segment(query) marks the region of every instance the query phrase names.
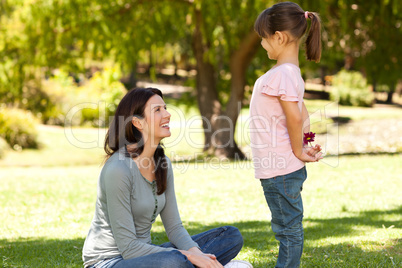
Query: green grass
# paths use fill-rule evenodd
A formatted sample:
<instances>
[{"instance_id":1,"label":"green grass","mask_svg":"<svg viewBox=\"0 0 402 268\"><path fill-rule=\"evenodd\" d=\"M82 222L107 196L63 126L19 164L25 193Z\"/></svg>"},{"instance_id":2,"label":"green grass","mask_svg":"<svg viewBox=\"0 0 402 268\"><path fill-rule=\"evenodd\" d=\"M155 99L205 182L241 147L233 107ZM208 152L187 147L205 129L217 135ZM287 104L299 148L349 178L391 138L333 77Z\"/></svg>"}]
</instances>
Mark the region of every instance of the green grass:
<instances>
[{"instance_id":1,"label":"green grass","mask_svg":"<svg viewBox=\"0 0 402 268\"><path fill-rule=\"evenodd\" d=\"M102 162L104 154L103 150L104 136L107 130L103 128L79 128L65 129L61 127L41 125L39 129L39 143L43 149L39 150L6 151L5 155L0 161L0 166L53 166L98 165ZM163 140L166 147L166 154L173 159L194 158L198 154L202 154L203 142L203 135L200 115L194 107L187 109L182 105L177 106L168 104L168 108L172 115L171 120L171 128L172 136ZM311 130L319 134L331 129L333 122L329 117L334 116L347 117L354 121L372 119L375 125L375 120L402 118L402 109L394 107L368 108L349 107L339 106L334 102L322 100L306 100L306 104L310 114ZM235 136L236 142L244 152L250 154L249 122L248 118L249 108L243 108L236 123ZM340 133L348 129L346 124L339 129Z\"/></svg>"},{"instance_id":2,"label":"green grass","mask_svg":"<svg viewBox=\"0 0 402 268\"><path fill-rule=\"evenodd\" d=\"M5 152L5 156L0 161L0 166L17 166L21 167L28 166L66 166L85 165L101 163L104 157L103 144L106 129L86 128L74 128L69 131L62 127L41 125L38 127L40 150L30 149L19 151L10 150Z\"/></svg>"},{"instance_id":3,"label":"green grass","mask_svg":"<svg viewBox=\"0 0 402 268\"><path fill-rule=\"evenodd\" d=\"M397 189L402 189L401 171L400 164L402 159L401 155L385 155L381 156L349 156L340 158L339 166L334 167L324 164L312 164L308 166L309 177L305 184L303 192L305 208L305 248L302 260L302 267L397 267L402 265L401 253L402 249L402 197ZM97 178L100 166L87 166L49 167L3 167L0 172L1 181L0 192L0 247L2 267L81 267L80 255L84 239L93 215ZM256 267L273 267L278 253L278 245L270 228L269 219L269 212L258 181L253 178L252 166L250 162L214 162L175 163L176 189L182 219L190 234L195 234L220 225L234 225L240 229L245 239L245 245L238 258L248 260ZM161 243L167 240L159 219L152 230L155 243Z\"/></svg>"},{"instance_id":4,"label":"green grass","mask_svg":"<svg viewBox=\"0 0 402 268\"><path fill-rule=\"evenodd\" d=\"M75 140L63 128L41 126L39 130L42 150L8 151L0 163L0 267L82 267L81 256L82 246L94 212L97 180L103 155L102 148L104 129L77 128L72 130ZM402 267L402 199L401 154L374 155L328 157L320 163L308 165L308 179L304 185L303 194L305 210L305 247L302 259L302 267ZM192 235L220 225L234 225L240 229L245 239L245 244L238 258L248 260L256 267L273 267L278 253L278 244L270 228L270 215L258 180L254 180L251 162L221 162L213 158L203 162L174 162L177 197L183 223ZM180 125L180 114L172 115L172 137L165 141L168 156L188 156L202 151L191 144L202 141L202 133L197 133L196 123ZM350 113L340 106L340 115L347 114L354 120L390 118L400 118L400 111L392 109L357 109ZM162 222L158 219L153 228L154 243L166 242ZM307 102L308 107L322 110L327 102L320 101ZM196 118L197 112L191 109L184 119ZM247 121L240 120L236 131L243 131ZM247 117L248 110L244 109L241 116ZM247 145L247 138L240 145Z\"/></svg>"}]
</instances>

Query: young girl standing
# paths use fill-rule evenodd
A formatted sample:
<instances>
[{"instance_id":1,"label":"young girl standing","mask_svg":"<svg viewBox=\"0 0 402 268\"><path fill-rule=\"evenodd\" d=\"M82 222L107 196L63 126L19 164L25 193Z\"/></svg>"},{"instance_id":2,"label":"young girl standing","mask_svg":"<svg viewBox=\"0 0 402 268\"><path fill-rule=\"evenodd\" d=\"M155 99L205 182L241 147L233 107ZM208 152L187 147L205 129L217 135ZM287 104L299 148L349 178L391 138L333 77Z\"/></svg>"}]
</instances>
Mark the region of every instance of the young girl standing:
<instances>
[{"instance_id":1,"label":"young girl standing","mask_svg":"<svg viewBox=\"0 0 402 268\"><path fill-rule=\"evenodd\" d=\"M269 59L278 61L276 65L256 81L253 91L250 106L251 121L250 125L251 145L256 178L260 179L264 194L272 215L271 226L276 238L280 243L278 259L275 267L299 267L302 253L304 240L302 223L303 213L303 207L301 195L302 186L307 176L305 162L317 162L321 157L321 148L318 144L314 147L304 147L303 142L303 133L309 132L309 119L307 110L303 101L304 89L304 82L300 73L298 57L301 40L306 32L308 25L308 20L311 20L311 26L305 43L307 59L318 62L321 54L320 21L316 13L304 11L297 4L290 2L283 2L274 5L261 13L255 23L255 30L262 39L261 45L267 52Z\"/></svg>"}]
</instances>

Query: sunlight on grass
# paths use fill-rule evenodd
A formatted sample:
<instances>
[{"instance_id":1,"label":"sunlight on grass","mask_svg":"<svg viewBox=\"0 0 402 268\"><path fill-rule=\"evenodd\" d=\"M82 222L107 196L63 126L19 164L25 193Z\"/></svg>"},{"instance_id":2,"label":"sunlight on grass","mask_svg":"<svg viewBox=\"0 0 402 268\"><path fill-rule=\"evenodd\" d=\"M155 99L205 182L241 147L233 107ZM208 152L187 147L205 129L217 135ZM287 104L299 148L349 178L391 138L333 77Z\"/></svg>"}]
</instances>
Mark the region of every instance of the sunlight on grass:
<instances>
[{"instance_id":1,"label":"sunlight on grass","mask_svg":"<svg viewBox=\"0 0 402 268\"><path fill-rule=\"evenodd\" d=\"M322 164L312 164L308 166L309 177L305 184L303 191L305 210L304 226L306 239L302 262L304 267L364 267L369 263L379 267L391 267L391 260L397 264L402 264L400 253L402 249L400 238L402 234L402 197L396 189L402 188L399 165L402 159L400 155L386 155L382 156L341 157L338 168ZM82 245L93 216L97 178L101 167L92 165L88 166L52 167L3 167L0 172L1 183L0 190L0 204L2 212L0 216L0 246L3 257L3 267L54 267L58 261L64 267L82 267L80 258ZM273 266L278 252L278 246L269 224L270 215L262 193L259 181L253 178L253 170L250 162L214 162L174 163L176 189L181 217L190 234L195 234L217 226L230 224L239 227L244 237L246 245L238 257L253 262L254 267ZM161 243L167 240L159 217L153 229L153 240ZM43 253L53 249L58 244L57 254ZM50 258L50 262L45 261L41 254ZM383 170L384 165L388 170L385 177Z\"/></svg>"},{"instance_id":2,"label":"sunlight on grass","mask_svg":"<svg viewBox=\"0 0 402 268\"><path fill-rule=\"evenodd\" d=\"M7 151L4 158L0 160L0 166L65 166L101 164L104 158L103 146L106 128L67 128L41 125L38 130L41 150ZM201 118L198 111L194 108L187 109L182 105L168 105L168 109L171 114L171 137L164 139L163 142L166 148L165 152L173 160L179 160L191 158L195 159L202 153L204 137ZM374 119L379 120L383 118L392 119L402 118L402 110L394 107L382 108L369 108L343 107L329 101L317 100L306 100L306 104L311 114L311 130L319 134L332 130L333 122L329 116L349 117L353 120ZM251 158L249 127L249 109L244 107L239 115L235 130L235 140L246 155ZM317 135L323 145L327 142L334 143L337 148L350 147L354 148L350 141L345 141L347 145L343 146L344 142L339 145L339 136L350 130L344 127L336 130L333 135L336 140L327 140L326 135ZM378 140L369 141L369 148L378 151L383 147L390 151L400 151L402 147L400 141L396 140L391 144L378 144ZM336 152L336 147L331 149ZM396 129L389 133L395 133Z\"/></svg>"},{"instance_id":3,"label":"sunlight on grass","mask_svg":"<svg viewBox=\"0 0 402 268\"><path fill-rule=\"evenodd\" d=\"M336 105L339 112L339 116L349 117L353 120L374 119L380 119L400 117L402 116L402 110L398 107L389 105L377 106L376 108L366 107L362 107L342 106L337 104L332 101L326 100L304 100L304 101L309 112L311 113L318 110L324 110Z\"/></svg>"},{"instance_id":4,"label":"sunlight on grass","mask_svg":"<svg viewBox=\"0 0 402 268\"><path fill-rule=\"evenodd\" d=\"M7 151L5 157L0 160L0 166L68 166L94 164L100 164L104 157L103 145L105 129L87 128L73 128L72 132L74 136L68 135L63 127L40 125L38 128L39 136L40 150L36 150L32 149L20 151Z\"/></svg>"},{"instance_id":5,"label":"sunlight on grass","mask_svg":"<svg viewBox=\"0 0 402 268\"><path fill-rule=\"evenodd\" d=\"M6 156L0 160L0 264L4 267L82 267L81 251L94 211L98 176L104 155L103 144L105 129L85 128L75 128L69 133L63 127L39 126L39 136L42 146L41 150L7 151ZM402 196L399 192L402 187L401 153L357 156L327 157L321 163L308 165L308 179L303 187L304 209L305 246L301 267L397 267L402 265ZM183 115L172 113L171 129L172 136L164 141L167 155L173 159L183 160L174 162L175 186L182 220L191 235L222 225L234 225L240 229L246 242L238 258L248 260L256 267L274 267L278 251L278 244L270 227L270 213L265 201L259 181L255 179L251 161L238 162L220 161L216 158L208 158L202 161L193 158L202 151L203 134L201 130L201 119L196 109L191 109ZM365 120L369 117L395 119L400 115L401 110L339 107L340 114L350 116L355 120ZM243 150L249 153L248 122L248 109L242 109L236 129L236 138ZM153 243L163 243L167 240L161 220L158 218L153 228ZM322 109L330 102L309 100L305 103L312 109ZM312 118L313 122L320 122L322 114L317 113Z\"/></svg>"}]
</instances>

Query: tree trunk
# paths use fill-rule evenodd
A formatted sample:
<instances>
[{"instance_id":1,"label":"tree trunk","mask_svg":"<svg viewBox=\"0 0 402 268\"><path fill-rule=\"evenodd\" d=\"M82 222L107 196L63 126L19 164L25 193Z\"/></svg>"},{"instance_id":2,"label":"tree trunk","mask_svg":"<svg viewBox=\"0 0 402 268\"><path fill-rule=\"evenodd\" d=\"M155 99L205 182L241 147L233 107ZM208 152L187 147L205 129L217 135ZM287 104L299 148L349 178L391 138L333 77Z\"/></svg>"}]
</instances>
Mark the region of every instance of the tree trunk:
<instances>
[{"instance_id":1,"label":"tree trunk","mask_svg":"<svg viewBox=\"0 0 402 268\"><path fill-rule=\"evenodd\" d=\"M321 66L320 69L320 75L321 83L324 87L326 86L326 82L325 78L327 74L327 71L328 67L326 66Z\"/></svg>"},{"instance_id":2,"label":"tree trunk","mask_svg":"<svg viewBox=\"0 0 402 268\"><path fill-rule=\"evenodd\" d=\"M205 138L204 143L204 151L222 158L239 159L245 159L246 157L234 140L235 130L237 120L242 107L242 101L244 97L244 88L246 84L246 71L259 45L260 41L258 35L251 29L248 35L243 39L238 48L231 53L230 63L231 81L231 95L224 112L219 97L217 87L217 78L214 66L210 63L205 55L210 47L208 43L204 38L201 30L203 25L203 19L201 11L195 8L195 28L192 47L196 60L197 78L197 99L199 108L203 121L203 126Z\"/></svg>"},{"instance_id":3,"label":"tree trunk","mask_svg":"<svg viewBox=\"0 0 402 268\"><path fill-rule=\"evenodd\" d=\"M393 103L392 98L393 100L393 96L394 90L389 89L391 90L388 92L386 103L391 104Z\"/></svg>"},{"instance_id":4,"label":"tree trunk","mask_svg":"<svg viewBox=\"0 0 402 268\"><path fill-rule=\"evenodd\" d=\"M395 92L397 84L397 82L390 82L389 85L389 91L387 97L386 103L391 104L393 103L393 93Z\"/></svg>"},{"instance_id":5,"label":"tree trunk","mask_svg":"<svg viewBox=\"0 0 402 268\"><path fill-rule=\"evenodd\" d=\"M355 61L355 59L350 53L346 53L345 57L344 68L349 71L353 69Z\"/></svg>"},{"instance_id":6,"label":"tree trunk","mask_svg":"<svg viewBox=\"0 0 402 268\"><path fill-rule=\"evenodd\" d=\"M246 159L246 157L237 144L234 138L237 120L242 107L242 102L244 98L244 90L246 83L246 72L249 65L256 52L260 42L258 35L252 30L242 41L239 46L231 55L230 61L231 83L231 94L225 111L218 119L215 125L216 132L217 134L215 140L216 144L219 145L215 150L216 155L234 159Z\"/></svg>"},{"instance_id":7,"label":"tree trunk","mask_svg":"<svg viewBox=\"0 0 402 268\"><path fill-rule=\"evenodd\" d=\"M372 90L373 92L377 92L377 83L375 78L373 78L372 81Z\"/></svg>"},{"instance_id":8,"label":"tree trunk","mask_svg":"<svg viewBox=\"0 0 402 268\"><path fill-rule=\"evenodd\" d=\"M136 64L135 63L131 70L128 82L127 81L126 89L129 90L136 87L137 81L136 74L137 70L136 66L138 65Z\"/></svg>"},{"instance_id":9,"label":"tree trunk","mask_svg":"<svg viewBox=\"0 0 402 268\"><path fill-rule=\"evenodd\" d=\"M195 8L195 31L194 31L192 47L196 60L196 66L197 74L196 79L197 101L202 118L202 122L205 136L204 143L204 151L209 150L212 146L212 138L213 132L211 124L214 115L219 115L221 108L216 87L216 80L214 66L206 60L204 56L209 47L204 41L201 30L202 24L202 16L201 11Z\"/></svg>"}]
</instances>

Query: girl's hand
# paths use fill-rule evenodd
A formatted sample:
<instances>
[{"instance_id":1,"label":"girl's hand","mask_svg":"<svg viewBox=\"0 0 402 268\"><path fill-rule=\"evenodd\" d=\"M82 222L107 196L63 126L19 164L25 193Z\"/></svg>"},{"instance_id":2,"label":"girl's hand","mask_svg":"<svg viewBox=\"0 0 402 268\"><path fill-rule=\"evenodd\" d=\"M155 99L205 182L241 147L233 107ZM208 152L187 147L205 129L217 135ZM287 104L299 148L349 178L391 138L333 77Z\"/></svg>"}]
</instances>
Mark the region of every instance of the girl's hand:
<instances>
[{"instance_id":1,"label":"girl's hand","mask_svg":"<svg viewBox=\"0 0 402 268\"><path fill-rule=\"evenodd\" d=\"M297 158L304 162L317 162L322 159L321 146L317 144L313 147L303 147L302 154Z\"/></svg>"},{"instance_id":2,"label":"girl's hand","mask_svg":"<svg viewBox=\"0 0 402 268\"><path fill-rule=\"evenodd\" d=\"M212 254L208 254L204 253L197 249L198 250L192 250L193 248L188 251L180 250L180 252L186 256L191 263L197 267L204 268L223 268L223 267L216 258L216 256Z\"/></svg>"},{"instance_id":3,"label":"girl's hand","mask_svg":"<svg viewBox=\"0 0 402 268\"><path fill-rule=\"evenodd\" d=\"M321 152L322 149L320 145L318 144L317 144L313 147L303 147L307 149L307 154L314 157L317 153Z\"/></svg>"}]
</instances>

